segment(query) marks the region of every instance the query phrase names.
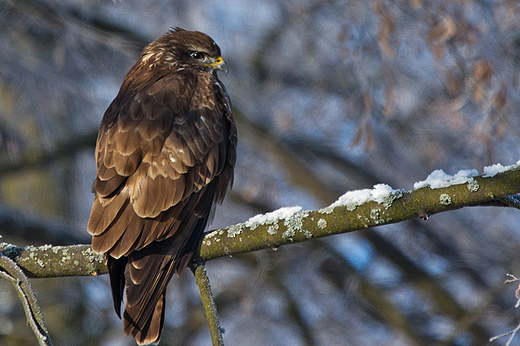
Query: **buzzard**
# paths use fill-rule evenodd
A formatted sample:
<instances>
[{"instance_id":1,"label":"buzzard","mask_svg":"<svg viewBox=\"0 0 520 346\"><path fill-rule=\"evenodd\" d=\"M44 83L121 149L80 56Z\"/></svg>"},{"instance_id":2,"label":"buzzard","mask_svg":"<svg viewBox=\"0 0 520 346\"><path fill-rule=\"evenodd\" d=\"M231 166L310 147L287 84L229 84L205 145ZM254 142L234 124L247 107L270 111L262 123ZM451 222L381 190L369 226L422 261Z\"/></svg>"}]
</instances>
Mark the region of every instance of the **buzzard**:
<instances>
[{"instance_id":1,"label":"buzzard","mask_svg":"<svg viewBox=\"0 0 520 346\"><path fill-rule=\"evenodd\" d=\"M139 344L158 343L164 322L165 292L167 284L175 272L179 274L188 265L206 227L214 202L221 202L233 181L237 139L230 101L225 88L217 76L217 70L227 72L227 66L216 43L204 33L174 28L144 48L138 60L125 77L119 92L104 114L99 130L95 155L97 175L92 188L95 196L87 231L92 235L92 247L95 252L104 253L109 272L114 306L117 314L121 318L121 301L126 287L126 304L123 315L125 333L133 336Z\"/></svg>"}]
</instances>

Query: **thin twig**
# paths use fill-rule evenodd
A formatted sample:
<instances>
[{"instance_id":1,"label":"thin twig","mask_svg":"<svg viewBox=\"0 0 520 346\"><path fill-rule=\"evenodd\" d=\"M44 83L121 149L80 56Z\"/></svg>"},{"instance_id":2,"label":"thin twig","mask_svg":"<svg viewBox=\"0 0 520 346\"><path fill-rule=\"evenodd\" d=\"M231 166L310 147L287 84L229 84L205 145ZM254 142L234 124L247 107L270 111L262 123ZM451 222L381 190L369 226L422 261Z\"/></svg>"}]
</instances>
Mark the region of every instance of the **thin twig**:
<instances>
[{"instance_id":1,"label":"thin twig","mask_svg":"<svg viewBox=\"0 0 520 346\"><path fill-rule=\"evenodd\" d=\"M516 334L520 329L520 322L516 327L516 328L509 332L498 335L493 337L489 339L489 343L503 337L507 336L511 335L510 336L505 346L510 346L511 343ZM507 273L506 275L512 279L505 280L505 284L507 284L512 283L520 280L520 278L516 277L512 274ZM519 286L515 292L515 296L517 299L517 303L515 304L515 308L518 308L520 305L520 284ZM510 196L512 197L519 198L516 196Z\"/></svg>"},{"instance_id":2,"label":"thin twig","mask_svg":"<svg viewBox=\"0 0 520 346\"><path fill-rule=\"evenodd\" d=\"M52 346L51 340L47 329L39 306L37 302L36 296L28 279L18 265L12 260L6 256L0 253L0 277L5 279L13 284L18 292L20 299L22 302L28 322L36 337L40 346Z\"/></svg>"},{"instance_id":3,"label":"thin twig","mask_svg":"<svg viewBox=\"0 0 520 346\"><path fill-rule=\"evenodd\" d=\"M509 273L505 274L512 279L505 280L505 284L508 284L514 282L519 281L520 279ZM515 305L515 308L518 308L520 305L520 284L517 289L515 291L515 296L517 299L517 301Z\"/></svg>"},{"instance_id":4,"label":"thin twig","mask_svg":"<svg viewBox=\"0 0 520 346\"><path fill-rule=\"evenodd\" d=\"M210 333L213 346L224 346L223 338L222 335L224 330L221 327L213 294L212 293L209 279L204 264L199 262L193 265L191 268L195 276L197 284L199 288L201 299L209 325Z\"/></svg>"},{"instance_id":5,"label":"thin twig","mask_svg":"<svg viewBox=\"0 0 520 346\"><path fill-rule=\"evenodd\" d=\"M520 329L520 323L515 329L509 332L502 334L496 336L489 339L489 342L491 342L503 337L510 335L510 336L505 346L510 346L512 341L516 334Z\"/></svg>"}]
</instances>

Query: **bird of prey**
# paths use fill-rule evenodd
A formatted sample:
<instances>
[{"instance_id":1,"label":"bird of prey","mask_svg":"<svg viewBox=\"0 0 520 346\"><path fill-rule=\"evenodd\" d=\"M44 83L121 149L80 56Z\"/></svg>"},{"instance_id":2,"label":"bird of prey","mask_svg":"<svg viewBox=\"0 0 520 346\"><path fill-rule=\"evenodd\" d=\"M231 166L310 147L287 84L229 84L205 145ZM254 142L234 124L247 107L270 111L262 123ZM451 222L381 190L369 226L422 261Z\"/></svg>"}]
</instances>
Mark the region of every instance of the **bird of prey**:
<instances>
[{"instance_id":1,"label":"bird of prey","mask_svg":"<svg viewBox=\"0 0 520 346\"><path fill-rule=\"evenodd\" d=\"M116 312L121 318L121 305L126 287L126 304L123 315L125 333L133 336L139 344L158 343L164 322L165 292L167 284L175 272L179 274L188 265L206 227L214 202L221 202L232 183L236 156L237 135L229 98L225 88L217 76L217 71L227 72L227 66L216 43L204 33L174 28L145 47L139 58L124 79L119 92L104 114L99 130L95 155L97 175L93 185L94 201L87 230L92 236L92 249L99 253L104 253L109 272L113 299Z\"/></svg>"}]
</instances>

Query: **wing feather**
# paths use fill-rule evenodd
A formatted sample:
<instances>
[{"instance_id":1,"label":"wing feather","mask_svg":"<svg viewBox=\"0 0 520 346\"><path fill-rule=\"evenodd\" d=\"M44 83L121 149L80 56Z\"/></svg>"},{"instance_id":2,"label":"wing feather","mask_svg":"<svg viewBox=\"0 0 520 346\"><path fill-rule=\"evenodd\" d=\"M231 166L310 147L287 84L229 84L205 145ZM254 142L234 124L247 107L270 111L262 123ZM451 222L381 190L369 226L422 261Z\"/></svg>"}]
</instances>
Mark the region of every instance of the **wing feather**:
<instances>
[{"instance_id":1,"label":"wing feather","mask_svg":"<svg viewBox=\"0 0 520 346\"><path fill-rule=\"evenodd\" d=\"M94 201L93 207L91 212L91 216L87 227L90 233L94 236L98 236L104 233L116 218L125 203L127 203L127 199L123 195L118 195L108 199L104 198L96 197ZM96 249L93 250L97 251Z\"/></svg>"},{"instance_id":2,"label":"wing feather","mask_svg":"<svg viewBox=\"0 0 520 346\"><path fill-rule=\"evenodd\" d=\"M106 180L101 180L100 178L96 178L95 183L94 189L97 194L101 197L109 197L116 191L120 188L126 179L127 178L119 175L115 175L115 176Z\"/></svg>"}]
</instances>

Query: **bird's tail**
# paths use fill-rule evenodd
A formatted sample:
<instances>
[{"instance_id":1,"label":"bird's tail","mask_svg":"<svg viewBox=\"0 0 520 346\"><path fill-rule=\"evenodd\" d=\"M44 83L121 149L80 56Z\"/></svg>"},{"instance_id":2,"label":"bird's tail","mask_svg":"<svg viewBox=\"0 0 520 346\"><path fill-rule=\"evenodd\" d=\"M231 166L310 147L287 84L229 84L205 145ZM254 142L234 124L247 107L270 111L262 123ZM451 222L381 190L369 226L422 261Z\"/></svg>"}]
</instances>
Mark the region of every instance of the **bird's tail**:
<instances>
[{"instance_id":1,"label":"bird's tail","mask_svg":"<svg viewBox=\"0 0 520 346\"><path fill-rule=\"evenodd\" d=\"M131 334L139 345L157 344L160 340L161 332L164 324L165 308L165 294L163 293L160 297L151 315L145 323L144 325L140 325L137 321L134 320L133 316L137 311L131 307L126 307L123 317L124 317L124 330L127 335Z\"/></svg>"},{"instance_id":2,"label":"bird's tail","mask_svg":"<svg viewBox=\"0 0 520 346\"><path fill-rule=\"evenodd\" d=\"M183 232L180 228L175 236L151 244L141 250L133 252L127 257L128 261L125 268L126 290L126 304L123 316L125 334L130 334L135 338L138 344L142 345L159 342L164 322L165 292L168 283L175 272L180 273L189 263L198 244L207 220L207 216L201 219L196 218L195 225L187 225L194 232Z\"/></svg>"}]
</instances>

